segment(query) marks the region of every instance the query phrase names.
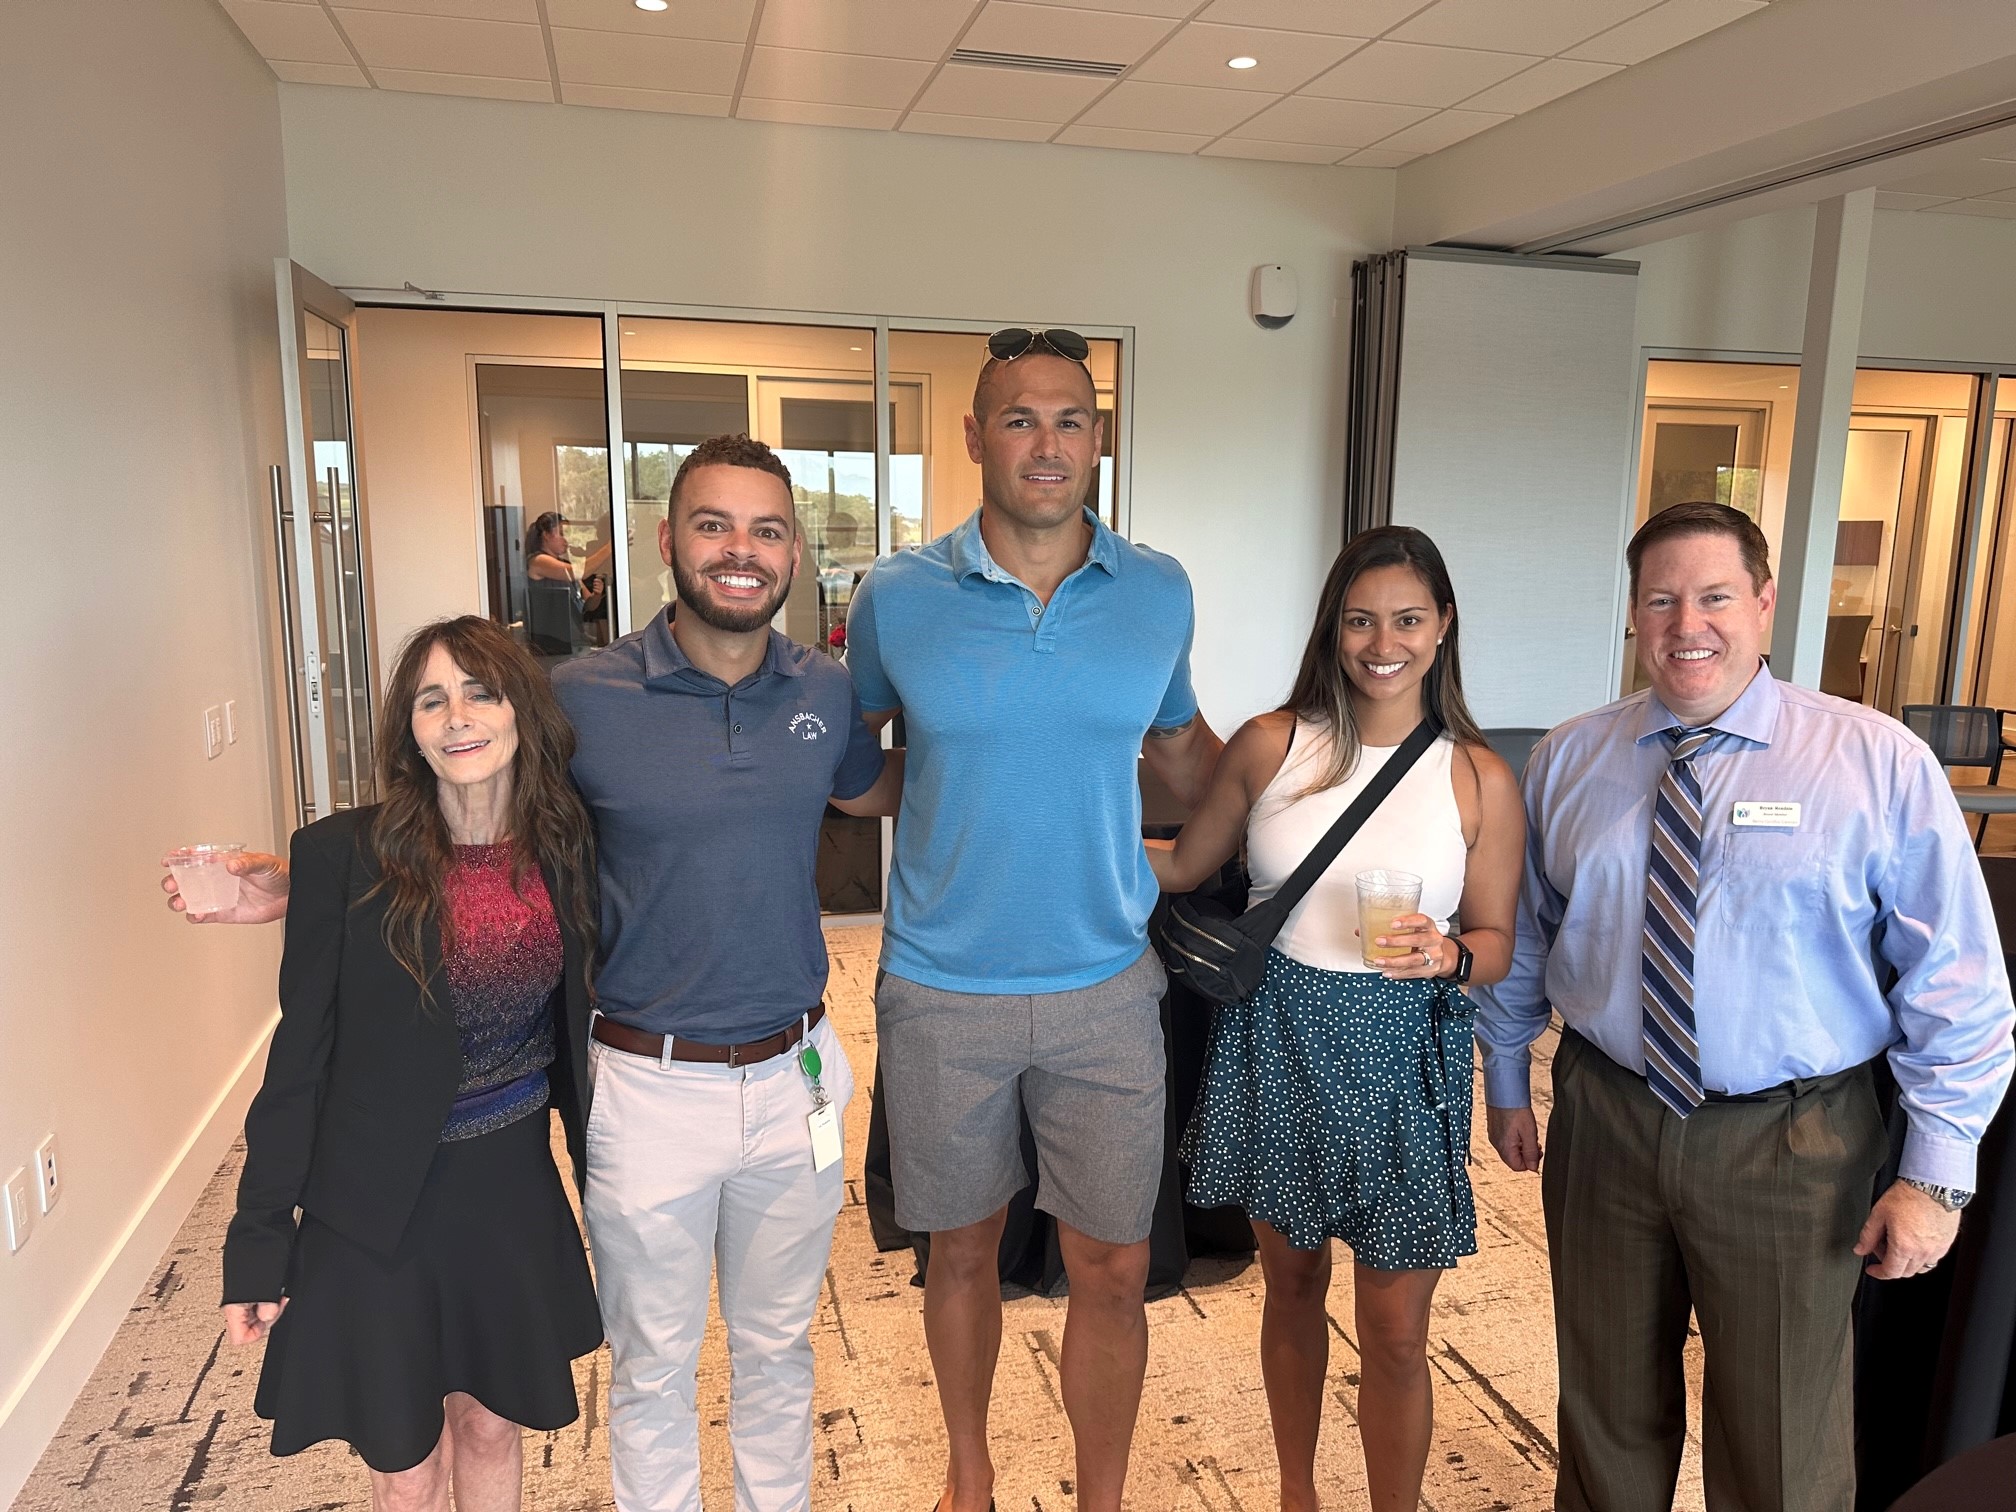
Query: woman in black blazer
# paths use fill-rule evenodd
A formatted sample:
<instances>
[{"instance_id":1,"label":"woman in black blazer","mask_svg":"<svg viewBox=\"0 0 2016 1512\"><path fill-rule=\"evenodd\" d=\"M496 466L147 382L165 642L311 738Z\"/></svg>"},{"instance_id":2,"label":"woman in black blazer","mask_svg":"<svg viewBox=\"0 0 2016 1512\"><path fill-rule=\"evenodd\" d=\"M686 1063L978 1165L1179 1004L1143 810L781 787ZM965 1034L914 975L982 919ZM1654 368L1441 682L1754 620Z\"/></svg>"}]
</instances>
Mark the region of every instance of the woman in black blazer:
<instances>
[{"instance_id":1,"label":"woman in black blazer","mask_svg":"<svg viewBox=\"0 0 2016 1512\"><path fill-rule=\"evenodd\" d=\"M336 813L293 836L279 1025L246 1127L247 1157L224 1253L224 1316L234 1343L270 1337L255 1408L274 1422L273 1453L286 1455L328 1438L348 1441L371 1469L375 1507L447 1510L451 1484L461 1512L507 1512L520 1506L520 1428L557 1429L578 1415L570 1361L597 1348L602 1334L582 1242L549 1150L547 1106L557 1108L579 1162L594 925L590 823L566 774L575 739L534 661L490 620L466 616L424 627L405 644L387 690L377 806Z\"/></svg>"}]
</instances>

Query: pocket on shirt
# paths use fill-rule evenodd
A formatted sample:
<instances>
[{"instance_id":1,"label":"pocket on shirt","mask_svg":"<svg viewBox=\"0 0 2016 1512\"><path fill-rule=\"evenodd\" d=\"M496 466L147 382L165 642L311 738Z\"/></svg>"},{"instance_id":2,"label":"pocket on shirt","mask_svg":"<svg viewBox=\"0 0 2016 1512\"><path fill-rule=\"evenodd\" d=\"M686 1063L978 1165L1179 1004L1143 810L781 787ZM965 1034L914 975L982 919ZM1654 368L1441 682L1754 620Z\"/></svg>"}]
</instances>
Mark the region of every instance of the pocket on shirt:
<instances>
[{"instance_id":1,"label":"pocket on shirt","mask_svg":"<svg viewBox=\"0 0 2016 1512\"><path fill-rule=\"evenodd\" d=\"M1830 851L1828 833L1743 827L1730 829L1723 838L1719 873L1715 876L1717 923L1739 931L1777 933L1801 926L1823 905Z\"/></svg>"}]
</instances>

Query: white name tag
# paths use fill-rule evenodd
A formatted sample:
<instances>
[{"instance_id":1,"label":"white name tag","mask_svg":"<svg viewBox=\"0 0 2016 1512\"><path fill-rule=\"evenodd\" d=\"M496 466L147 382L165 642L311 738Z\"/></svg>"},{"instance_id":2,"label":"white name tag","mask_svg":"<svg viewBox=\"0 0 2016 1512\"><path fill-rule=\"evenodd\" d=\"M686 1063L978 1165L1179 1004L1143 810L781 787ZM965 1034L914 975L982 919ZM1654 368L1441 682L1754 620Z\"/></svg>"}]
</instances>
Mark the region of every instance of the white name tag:
<instances>
[{"instance_id":1,"label":"white name tag","mask_svg":"<svg viewBox=\"0 0 2016 1512\"><path fill-rule=\"evenodd\" d=\"M808 1117L813 1153L815 1171L823 1171L840 1160L842 1153L842 1135L837 1108L830 1102L815 1109Z\"/></svg>"},{"instance_id":2,"label":"white name tag","mask_svg":"<svg viewBox=\"0 0 2016 1512\"><path fill-rule=\"evenodd\" d=\"M1800 824L1801 804L1797 802L1737 801L1733 806L1732 821L1735 826L1786 828L1797 828Z\"/></svg>"}]
</instances>

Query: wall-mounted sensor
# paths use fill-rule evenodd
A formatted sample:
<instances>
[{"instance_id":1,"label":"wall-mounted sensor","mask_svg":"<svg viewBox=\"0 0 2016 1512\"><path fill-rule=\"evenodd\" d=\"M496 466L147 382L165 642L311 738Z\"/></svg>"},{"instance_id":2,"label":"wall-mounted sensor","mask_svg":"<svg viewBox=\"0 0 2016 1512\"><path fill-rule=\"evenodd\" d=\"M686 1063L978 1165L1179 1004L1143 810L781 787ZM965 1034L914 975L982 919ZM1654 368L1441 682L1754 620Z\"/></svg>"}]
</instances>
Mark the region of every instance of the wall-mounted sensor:
<instances>
[{"instance_id":1,"label":"wall-mounted sensor","mask_svg":"<svg viewBox=\"0 0 2016 1512\"><path fill-rule=\"evenodd\" d=\"M1293 269L1281 264L1265 264L1253 269L1250 293L1253 319L1265 329L1278 329L1289 323L1296 311L1298 295L1298 279Z\"/></svg>"}]
</instances>

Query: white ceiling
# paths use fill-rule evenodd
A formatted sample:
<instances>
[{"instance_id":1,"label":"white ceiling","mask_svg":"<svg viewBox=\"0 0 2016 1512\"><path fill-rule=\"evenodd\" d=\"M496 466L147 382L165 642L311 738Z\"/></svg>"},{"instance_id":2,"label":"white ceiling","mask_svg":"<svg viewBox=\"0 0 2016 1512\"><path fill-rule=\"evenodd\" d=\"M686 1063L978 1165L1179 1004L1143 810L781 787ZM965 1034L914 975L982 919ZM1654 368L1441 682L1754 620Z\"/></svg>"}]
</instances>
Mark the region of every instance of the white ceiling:
<instances>
[{"instance_id":1,"label":"white ceiling","mask_svg":"<svg viewBox=\"0 0 2016 1512\"><path fill-rule=\"evenodd\" d=\"M673 0L664 12L639 11L631 0L219 0L283 81L1319 164L1397 168L1764 8L1766 0L1028 0ZM1124 64L1117 80L950 63L953 48ZM1258 60L1246 71L1226 66L1235 55Z\"/></svg>"},{"instance_id":2,"label":"white ceiling","mask_svg":"<svg viewBox=\"0 0 2016 1512\"><path fill-rule=\"evenodd\" d=\"M1969 155L1930 171L1883 184L1878 190L1877 203L1880 208L2016 219L2016 130L2003 130L1977 136L1966 143Z\"/></svg>"}]
</instances>

